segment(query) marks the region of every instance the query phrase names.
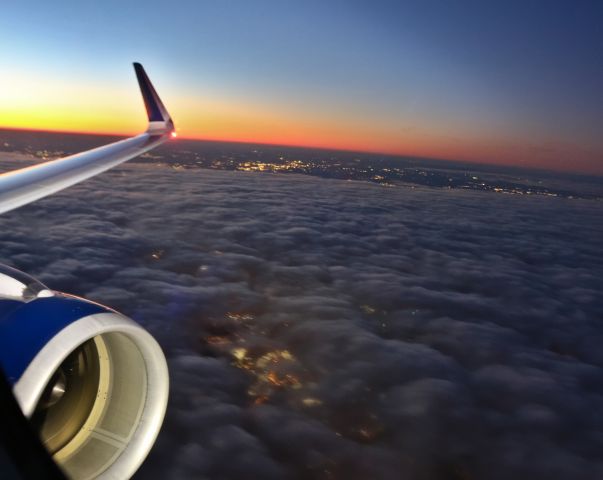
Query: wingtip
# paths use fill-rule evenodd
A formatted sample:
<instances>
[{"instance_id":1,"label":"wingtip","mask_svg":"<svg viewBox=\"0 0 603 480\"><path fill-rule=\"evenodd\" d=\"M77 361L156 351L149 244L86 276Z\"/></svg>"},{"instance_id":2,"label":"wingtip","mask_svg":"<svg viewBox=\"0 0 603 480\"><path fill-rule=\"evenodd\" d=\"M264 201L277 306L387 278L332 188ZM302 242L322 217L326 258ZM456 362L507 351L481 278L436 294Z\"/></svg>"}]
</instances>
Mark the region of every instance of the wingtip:
<instances>
[{"instance_id":1,"label":"wingtip","mask_svg":"<svg viewBox=\"0 0 603 480\"><path fill-rule=\"evenodd\" d=\"M138 62L133 62L133 64L146 109L149 122L149 130L153 130L174 131L174 125L170 115L160 99L142 65Z\"/></svg>"}]
</instances>

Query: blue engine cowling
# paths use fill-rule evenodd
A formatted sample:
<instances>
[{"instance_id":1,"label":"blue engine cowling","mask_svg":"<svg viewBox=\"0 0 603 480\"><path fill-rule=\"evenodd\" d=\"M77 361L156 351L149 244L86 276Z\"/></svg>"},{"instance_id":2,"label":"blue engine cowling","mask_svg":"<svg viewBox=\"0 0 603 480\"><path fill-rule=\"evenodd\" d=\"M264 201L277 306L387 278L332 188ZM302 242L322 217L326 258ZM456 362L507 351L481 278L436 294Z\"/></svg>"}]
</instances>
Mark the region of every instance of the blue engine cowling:
<instances>
[{"instance_id":1,"label":"blue engine cowling","mask_svg":"<svg viewBox=\"0 0 603 480\"><path fill-rule=\"evenodd\" d=\"M150 334L132 320L106 307L83 299L52 291L28 275L3 265L0 269L0 365L24 414L31 422L56 462L70 478L130 478L140 465L152 447L163 421L167 404L169 384L167 365L160 347Z\"/></svg>"}]
</instances>

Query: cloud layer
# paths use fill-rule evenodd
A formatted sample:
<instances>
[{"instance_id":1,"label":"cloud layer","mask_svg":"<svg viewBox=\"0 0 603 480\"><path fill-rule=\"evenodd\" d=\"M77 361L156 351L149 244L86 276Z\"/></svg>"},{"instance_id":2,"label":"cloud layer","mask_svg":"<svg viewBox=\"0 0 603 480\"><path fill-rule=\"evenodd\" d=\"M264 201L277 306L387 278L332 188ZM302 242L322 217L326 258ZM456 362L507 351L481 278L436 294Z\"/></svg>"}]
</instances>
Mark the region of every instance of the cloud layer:
<instances>
[{"instance_id":1,"label":"cloud layer","mask_svg":"<svg viewBox=\"0 0 603 480\"><path fill-rule=\"evenodd\" d=\"M477 192L398 188L313 178L196 170L180 171L146 165L126 165L63 193L0 217L2 260L36 276L51 287L107 304L138 320L156 336L166 351L171 371L171 399L164 427L155 448L139 473L139 478L378 479L568 479L603 479L603 318L602 208L600 202L507 196Z\"/></svg>"}]
</instances>

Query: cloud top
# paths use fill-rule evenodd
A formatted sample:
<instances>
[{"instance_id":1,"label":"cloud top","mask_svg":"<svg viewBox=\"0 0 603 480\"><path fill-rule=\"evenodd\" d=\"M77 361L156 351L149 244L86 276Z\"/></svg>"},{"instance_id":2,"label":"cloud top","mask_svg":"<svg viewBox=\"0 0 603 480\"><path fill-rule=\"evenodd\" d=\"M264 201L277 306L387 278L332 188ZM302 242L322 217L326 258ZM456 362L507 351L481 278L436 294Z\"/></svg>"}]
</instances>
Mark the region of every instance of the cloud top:
<instances>
[{"instance_id":1,"label":"cloud top","mask_svg":"<svg viewBox=\"0 0 603 480\"><path fill-rule=\"evenodd\" d=\"M479 192L397 188L314 178L200 170L179 171L145 165L127 165L53 197L1 217L2 240L0 254L4 261L35 275L51 287L108 304L140 322L159 339L169 359L172 388L168 414L158 442L139 474L140 478L310 478L441 479L490 478L592 479L603 476L602 355L603 269L600 247L603 231L601 202L544 198L511 197Z\"/></svg>"}]
</instances>

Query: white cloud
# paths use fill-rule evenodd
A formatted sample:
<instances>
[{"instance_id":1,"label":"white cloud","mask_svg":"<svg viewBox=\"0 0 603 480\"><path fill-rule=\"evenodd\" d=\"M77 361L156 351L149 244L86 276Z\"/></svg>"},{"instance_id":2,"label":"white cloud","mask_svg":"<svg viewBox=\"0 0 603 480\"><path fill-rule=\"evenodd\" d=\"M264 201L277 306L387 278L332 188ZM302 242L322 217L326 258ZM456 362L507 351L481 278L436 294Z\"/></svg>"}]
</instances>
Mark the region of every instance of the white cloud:
<instances>
[{"instance_id":1,"label":"white cloud","mask_svg":"<svg viewBox=\"0 0 603 480\"><path fill-rule=\"evenodd\" d=\"M199 170L176 171L144 165L127 165L49 199L0 217L2 236L0 254L5 261L39 277L51 287L103 302L138 320L160 340L168 355L172 378L171 400L166 421L156 447L141 470L140 478L401 478L603 478L602 351L603 272L600 245L603 234L600 202L506 196L476 192L395 188L290 175L282 176Z\"/></svg>"}]
</instances>

